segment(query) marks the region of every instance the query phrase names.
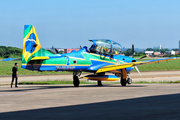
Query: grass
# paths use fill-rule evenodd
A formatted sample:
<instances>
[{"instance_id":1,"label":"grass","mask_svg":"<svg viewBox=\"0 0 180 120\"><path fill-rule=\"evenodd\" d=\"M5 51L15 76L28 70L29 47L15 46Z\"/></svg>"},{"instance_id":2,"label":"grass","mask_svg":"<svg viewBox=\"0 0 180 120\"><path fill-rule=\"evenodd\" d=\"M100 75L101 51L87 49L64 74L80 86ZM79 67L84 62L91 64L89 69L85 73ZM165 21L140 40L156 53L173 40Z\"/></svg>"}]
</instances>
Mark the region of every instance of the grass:
<instances>
[{"instance_id":1,"label":"grass","mask_svg":"<svg viewBox=\"0 0 180 120\"><path fill-rule=\"evenodd\" d=\"M21 56L14 54L10 54L9 58L20 58Z\"/></svg>"},{"instance_id":2,"label":"grass","mask_svg":"<svg viewBox=\"0 0 180 120\"><path fill-rule=\"evenodd\" d=\"M3 57L0 57L0 61L4 59Z\"/></svg>"},{"instance_id":3,"label":"grass","mask_svg":"<svg viewBox=\"0 0 180 120\"><path fill-rule=\"evenodd\" d=\"M24 69L21 68L21 61L0 61L0 76L2 76L11 75L12 73L12 67L13 67L15 62L17 62L19 64L18 71L19 75L37 75L54 74L72 74L72 72L54 72L56 71L48 72L49 71L42 72L32 71ZM171 70L180 70L180 59L176 60L174 60L166 62L162 62L158 63L150 64L139 66L138 67L140 71L150 71ZM132 71L136 71L135 69Z\"/></svg>"},{"instance_id":4,"label":"grass","mask_svg":"<svg viewBox=\"0 0 180 120\"><path fill-rule=\"evenodd\" d=\"M180 70L180 59L176 59L178 60L172 60L167 62L163 62L150 64L138 66L138 69L141 71L154 71L169 70ZM136 71L134 68L133 71Z\"/></svg>"},{"instance_id":5,"label":"grass","mask_svg":"<svg viewBox=\"0 0 180 120\"><path fill-rule=\"evenodd\" d=\"M41 85L45 84L49 85L56 84L73 84L73 81L66 81L58 80L54 80L52 81L48 80L46 81L33 81L21 82L18 84L25 85ZM154 81L150 82L144 81L134 82L131 84L155 84L170 83L180 83L180 79L179 81L160 81L158 82ZM97 82L90 82L84 81L80 81L80 84L97 84ZM121 84L118 82L102 82L102 84Z\"/></svg>"},{"instance_id":6,"label":"grass","mask_svg":"<svg viewBox=\"0 0 180 120\"><path fill-rule=\"evenodd\" d=\"M2 76L11 75L12 73L12 68L16 62L18 63L18 74L21 75L38 75L53 74L69 74L67 73L73 74L70 72L56 72L54 71L50 72L46 71L44 72L32 71L24 69L21 68L22 61L21 63L21 61L0 61L0 76Z\"/></svg>"}]
</instances>

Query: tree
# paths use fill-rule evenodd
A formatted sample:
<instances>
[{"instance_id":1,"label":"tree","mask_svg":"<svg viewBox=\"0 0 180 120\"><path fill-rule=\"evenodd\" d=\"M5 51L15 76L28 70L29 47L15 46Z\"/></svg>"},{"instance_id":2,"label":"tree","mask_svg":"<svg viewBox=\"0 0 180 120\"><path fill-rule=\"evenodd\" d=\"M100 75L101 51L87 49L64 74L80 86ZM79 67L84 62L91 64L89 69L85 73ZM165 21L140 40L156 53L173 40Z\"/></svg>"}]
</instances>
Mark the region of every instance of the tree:
<instances>
[{"instance_id":1,"label":"tree","mask_svg":"<svg viewBox=\"0 0 180 120\"><path fill-rule=\"evenodd\" d=\"M153 48L147 48L146 51L153 51Z\"/></svg>"},{"instance_id":2,"label":"tree","mask_svg":"<svg viewBox=\"0 0 180 120\"><path fill-rule=\"evenodd\" d=\"M179 51L179 49L177 48L171 50L175 51Z\"/></svg>"},{"instance_id":3,"label":"tree","mask_svg":"<svg viewBox=\"0 0 180 120\"><path fill-rule=\"evenodd\" d=\"M60 54L64 54L64 51L62 50L59 51Z\"/></svg>"},{"instance_id":4,"label":"tree","mask_svg":"<svg viewBox=\"0 0 180 120\"><path fill-rule=\"evenodd\" d=\"M128 50L124 51L125 56L131 56L132 54L132 49L126 49Z\"/></svg>"},{"instance_id":5,"label":"tree","mask_svg":"<svg viewBox=\"0 0 180 120\"><path fill-rule=\"evenodd\" d=\"M18 55L20 57L22 54L22 49L14 47L12 47L0 46L0 56L5 58L6 56L6 58L12 55L17 57Z\"/></svg>"},{"instance_id":6,"label":"tree","mask_svg":"<svg viewBox=\"0 0 180 120\"><path fill-rule=\"evenodd\" d=\"M136 53L134 56L134 57L138 57L145 56L145 53L139 52L140 53Z\"/></svg>"},{"instance_id":7,"label":"tree","mask_svg":"<svg viewBox=\"0 0 180 120\"><path fill-rule=\"evenodd\" d=\"M149 51L160 52L164 54L166 50L167 51L171 51L170 50L166 48L167 49L159 49L147 48L146 51Z\"/></svg>"},{"instance_id":8,"label":"tree","mask_svg":"<svg viewBox=\"0 0 180 120\"><path fill-rule=\"evenodd\" d=\"M3 57L5 53L5 51L4 50L0 48L0 56Z\"/></svg>"}]
</instances>

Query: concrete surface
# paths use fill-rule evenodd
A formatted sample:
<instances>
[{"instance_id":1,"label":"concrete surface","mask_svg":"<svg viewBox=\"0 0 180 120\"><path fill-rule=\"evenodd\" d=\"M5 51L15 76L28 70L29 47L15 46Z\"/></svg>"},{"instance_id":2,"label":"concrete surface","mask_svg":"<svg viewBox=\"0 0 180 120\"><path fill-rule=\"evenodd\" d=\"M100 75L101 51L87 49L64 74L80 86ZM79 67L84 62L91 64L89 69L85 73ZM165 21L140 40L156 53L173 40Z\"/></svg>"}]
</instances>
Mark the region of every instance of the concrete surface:
<instances>
[{"instance_id":1,"label":"concrete surface","mask_svg":"<svg viewBox=\"0 0 180 120\"><path fill-rule=\"evenodd\" d=\"M78 120L93 120L100 119L115 120L117 119L126 120L180 120L180 84L135 84L124 87L120 85L114 84L115 85L105 85L101 87L97 87L96 85L80 85L80 87L73 87L73 85L21 85L17 88L10 88L10 86L0 86L0 120L39 120L43 120L47 119L54 120L69 120L73 119Z\"/></svg>"},{"instance_id":2,"label":"concrete surface","mask_svg":"<svg viewBox=\"0 0 180 120\"><path fill-rule=\"evenodd\" d=\"M131 74L130 75L134 82L135 81L175 81L180 80L180 71L151 71L149 72L141 72L142 76L140 76L138 72L131 72ZM63 74L65 75L59 74L61 75L42 75L36 76L38 75L34 76L19 76L19 80L18 80L19 82L26 81L34 81L51 80L72 80L72 74ZM0 85L3 84L10 84L11 80L11 76L7 77L0 77ZM84 76L89 74L83 74L80 76ZM87 80L85 79L80 79L83 80Z\"/></svg>"}]
</instances>

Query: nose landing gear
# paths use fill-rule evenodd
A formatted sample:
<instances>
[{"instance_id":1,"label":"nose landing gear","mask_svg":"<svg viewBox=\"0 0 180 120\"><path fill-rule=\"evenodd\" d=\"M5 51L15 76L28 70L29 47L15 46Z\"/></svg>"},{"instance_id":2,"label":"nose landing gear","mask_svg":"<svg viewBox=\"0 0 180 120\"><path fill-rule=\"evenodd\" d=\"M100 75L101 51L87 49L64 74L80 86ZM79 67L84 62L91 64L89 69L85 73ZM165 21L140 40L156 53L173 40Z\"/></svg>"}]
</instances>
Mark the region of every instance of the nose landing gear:
<instances>
[{"instance_id":1,"label":"nose landing gear","mask_svg":"<svg viewBox=\"0 0 180 120\"><path fill-rule=\"evenodd\" d=\"M131 78L127 78L127 83L130 84L132 83L132 79Z\"/></svg>"}]
</instances>

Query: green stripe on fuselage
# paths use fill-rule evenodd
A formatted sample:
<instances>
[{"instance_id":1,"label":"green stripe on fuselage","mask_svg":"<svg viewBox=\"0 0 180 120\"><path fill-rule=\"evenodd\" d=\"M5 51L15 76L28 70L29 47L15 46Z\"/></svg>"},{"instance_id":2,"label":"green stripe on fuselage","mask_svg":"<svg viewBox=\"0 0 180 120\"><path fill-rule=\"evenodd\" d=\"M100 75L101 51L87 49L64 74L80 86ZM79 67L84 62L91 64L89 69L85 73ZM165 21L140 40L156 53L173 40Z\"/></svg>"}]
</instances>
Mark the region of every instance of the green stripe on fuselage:
<instances>
[{"instance_id":1,"label":"green stripe on fuselage","mask_svg":"<svg viewBox=\"0 0 180 120\"><path fill-rule=\"evenodd\" d=\"M113 59L109 59L109 57L106 57L101 55L88 53L89 52L83 52L79 54L83 54L81 55L85 57L84 58L74 57L75 56L71 57L70 55L66 54L66 56L59 58L53 58L45 60L38 60L30 61L30 64L46 65L49 66L66 66L68 64L67 61L68 61L67 57L69 57L69 63L70 63L69 66L88 66L92 65L92 64L91 60L98 61L104 63L110 63L115 64L116 62L117 61ZM33 55L34 57L41 56L58 56L58 55L50 53L50 52L42 48L38 51L38 52ZM32 58L31 56L30 60ZM76 61L76 63L73 62Z\"/></svg>"},{"instance_id":2,"label":"green stripe on fuselage","mask_svg":"<svg viewBox=\"0 0 180 120\"><path fill-rule=\"evenodd\" d=\"M114 60L112 60L107 57L106 57L99 55L86 53L82 52L84 53L80 53L85 57L83 58L81 58L68 56L68 53L67 55L69 58L70 65L79 66L77 65L82 66L88 66L92 65L91 60L98 61L106 63L114 63L115 65L116 61L117 60L112 59ZM42 64L46 65L44 64L49 64L54 65L52 64L57 65L57 64L60 65L67 65L67 57L64 57L60 58L54 58L46 60L44 60L43 59ZM76 63L72 62L75 60L76 60Z\"/></svg>"}]
</instances>

